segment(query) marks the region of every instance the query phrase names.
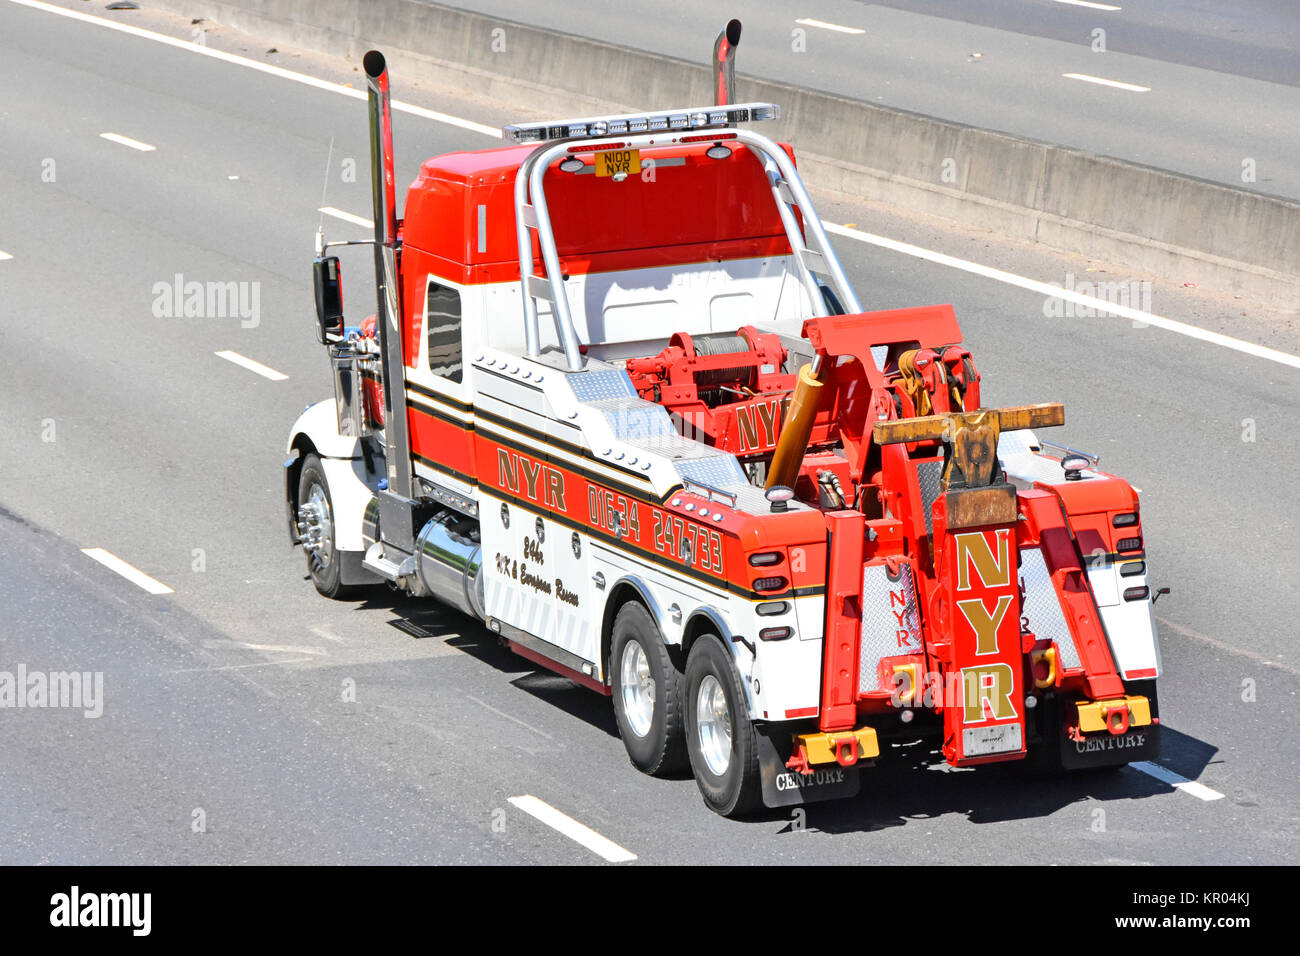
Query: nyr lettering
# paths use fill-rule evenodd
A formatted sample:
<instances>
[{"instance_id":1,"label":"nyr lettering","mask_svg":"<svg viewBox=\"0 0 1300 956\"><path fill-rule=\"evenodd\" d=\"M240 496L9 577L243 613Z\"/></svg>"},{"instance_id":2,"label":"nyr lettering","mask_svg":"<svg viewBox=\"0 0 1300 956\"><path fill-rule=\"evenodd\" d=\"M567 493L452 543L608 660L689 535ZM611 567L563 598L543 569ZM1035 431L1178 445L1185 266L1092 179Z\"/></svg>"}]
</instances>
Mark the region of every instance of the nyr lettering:
<instances>
[{"instance_id":1,"label":"nyr lettering","mask_svg":"<svg viewBox=\"0 0 1300 956\"><path fill-rule=\"evenodd\" d=\"M504 448L497 448L498 470L498 485L514 494L534 501L560 512L566 511L564 474L544 463Z\"/></svg>"},{"instance_id":2,"label":"nyr lettering","mask_svg":"<svg viewBox=\"0 0 1300 956\"><path fill-rule=\"evenodd\" d=\"M775 448L782 416L782 399L774 399L739 405L736 410L737 432L741 452L747 452Z\"/></svg>"},{"instance_id":3,"label":"nyr lettering","mask_svg":"<svg viewBox=\"0 0 1300 956\"><path fill-rule=\"evenodd\" d=\"M1010 665L997 659L1000 637L1018 641L1018 625L1014 634L1003 633L1019 621L1012 611L1016 603L1011 529L1001 528L995 530L958 533L953 536L955 556L955 606L973 641L975 658L987 657L995 659L961 668L964 697L963 722L967 724L1018 719L1014 701L1017 690L1015 673Z\"/></svg>"}]
</instances>

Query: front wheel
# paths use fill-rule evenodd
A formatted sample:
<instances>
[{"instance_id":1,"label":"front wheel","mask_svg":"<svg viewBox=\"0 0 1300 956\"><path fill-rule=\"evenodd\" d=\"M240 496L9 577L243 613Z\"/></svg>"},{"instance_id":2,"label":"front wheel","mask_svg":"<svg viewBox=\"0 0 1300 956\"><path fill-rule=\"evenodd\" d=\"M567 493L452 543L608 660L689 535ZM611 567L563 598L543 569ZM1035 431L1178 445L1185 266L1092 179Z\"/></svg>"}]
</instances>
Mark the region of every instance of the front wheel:
<instances>
[{"instance_id":1,"label":"front wheel","mask_svg":"<svg viewBox=\"0 0 1300 956\"><path fill-rule=\"evenodd\" d=\"M696 781L706 804L717 813L726 816L738 816L754 811L761 803L757 735L749 718L743 686L729 654L716 637L707 635L700 638L691 649L687 662L685 685L687 750Z\"/></svg>"},{"instance_id":2,"label":"front wheel","mask_svg":"<svg viewBox=\"0 0 1300 956\"><path fill-rule=\"evenodd\" d=\"M331 599L344 599L352 596L358 589L341 584L341 555L336 546L333 508L328 485L320 458L312 452L305 458L300 475L297 518L299 534L306 555L308 571L318 592Z\"/></svg>"}]
</instances>

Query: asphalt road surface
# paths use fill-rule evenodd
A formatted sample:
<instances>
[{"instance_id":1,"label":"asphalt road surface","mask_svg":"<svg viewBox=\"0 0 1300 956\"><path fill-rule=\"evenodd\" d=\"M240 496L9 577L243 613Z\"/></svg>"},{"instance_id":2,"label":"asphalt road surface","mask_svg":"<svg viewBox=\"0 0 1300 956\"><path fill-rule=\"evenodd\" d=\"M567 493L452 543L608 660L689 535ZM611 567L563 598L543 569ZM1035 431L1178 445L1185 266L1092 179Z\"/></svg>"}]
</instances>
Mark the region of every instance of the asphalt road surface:
<instances>
[{"instance_id":1,"label":"asphalt road surface","mask_svg":"<svg viewBox=\"0 0 1300 956\"><path fill-rule=\"evenodd\" d=\"M367 136L364 101L151 40L0 1L0 321L9 349L0 396L0 671L102 673L102 711L0 708L0 863L263 863L267 862L702 863L1269 863L1297 861L1296 629L1300 540L1294 497L1300 370L1280 362L1113 317L1046 318L1041 294L847 238L838 247L868 309L953 301L993 404L1063 400L1070 424L1055 438L1103 453L1103 464L1141 487L1153 583L1175 589L1156 609L1162 622L1164 748L1158 767L1027 784L1004 767L950 772L934 754L904 747L866 774L860 799L738 823L709 813L690 779L651 780L627 764L608 701L511 656L478 624L433 604L398 600L381 588L365 601L332 603L317 596L285 532L280 470L288 427L305 404L329 396L328 364L314 337L308 262L321 204L368 218ZM493 144L484 134L400 112L394 116L399 181L408 182L425 156ZM186 280L250 283L246 315L173 317L157 285ZM346 304L355 319L372 310L363 253L347 272ZM533 797L586 827L576 839L530 812ZM126 578L84 552L99 547L149 577ZM358 85L350 63L324 63L307 72ZM365 230L331 216L331 237L361 237ZM396 98L421 101L401 76L393 77ZM252 359L275 378L217 355L221 351Z\"/></svg>"},{"instance_id":2,"label":"asphalt road surface","mask_svg":"<svg viewBox=\"0 0 1300 956\"><path fill-rule=\"evenodd\" d=\"M737 72L1171 170L1245 189L1300 199L1300 128L1293 119L1300 111L1300 6L1288 0L1245 0L1228 4L1211 0L941 0L806 0L794 5L755 0L733 0L722 6L682 0L662 0L651 7L584 0L472 0L437 0L482 14L705 63L714 38L729 16L744 23Z\"/></svg>"}]
</instances>

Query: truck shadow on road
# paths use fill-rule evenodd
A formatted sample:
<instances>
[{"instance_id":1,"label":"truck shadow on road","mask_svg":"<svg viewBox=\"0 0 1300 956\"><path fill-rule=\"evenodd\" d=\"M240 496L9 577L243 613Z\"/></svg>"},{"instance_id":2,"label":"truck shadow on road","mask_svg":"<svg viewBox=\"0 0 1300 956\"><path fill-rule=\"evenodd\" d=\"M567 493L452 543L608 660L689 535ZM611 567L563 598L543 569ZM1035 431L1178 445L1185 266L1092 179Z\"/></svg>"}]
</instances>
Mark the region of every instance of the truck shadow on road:
<instances>
[{"instance_id":1,"label":"truck shadow on road","mask_svg":"<svg viewBox=\"0 0 1300 956\"><path fill-rule=\"evenodd\" d=\"M1094 825L1089 809L1105 802L1163 797L1176 794L1171 785L1131 767L1078 771L1056 776L1033 776L1015 764L996 764L966 769L950 769L936 750L923 743L885 753L892 758L862 771L862 791L856 799L808 806L805 827L830 833L871 831L895 827L924 825L925 821L953 814L963 814L971 823L995 823L1044 817L1078 804L1080 828ZM1218 752L1218 747L1163 724L1159 764L1188 779L1195 780ZM775 819L790 816L787 811L771 816Z\"/></svg>"},{"instance_id":2,"label":"truck shadow on road","mask_svg":"<svg viewBox=\"0 0 1300 956\"><path fill-rule=\"evenodd\" d=\"M1167 796L1175 793L1172 785L1132 768L1080 771L1053 777L1030 776L1019 764L995 764L976 768L952 769L928 742L887 748L877 766L862 769L862 791L856 799L808 805L805 827L826 832L865 832L909 825L952 814L963 814L973 823L993 823L1046 817L1072 805ZM365 607L389 609L396 616L387 623L414 639L438 641L457 649L506 676L512 686L616 739L619 735L609 698L580 686L510 651L479 621L441 605L379 592L367 599ZM1162 724L1159 765L1189 780L1196 780L1218 753L1218 746L1183 733L1166 723ZM771 822L791 819L790 808L760 812L754 820ZM689 782L690 771L673 776ZM1082 808L1081 826L1091 821Z\"/></svg>"},{"instance_id":3,"label":"truck shadow on road","mask_svg":"<svg viewBox=\"0 0 1300 956\"><path fill-rule=\"evenodd\" d=\"M609 698L583 687L516 654L503 645L499 636L489 630L478 620L441 605L431 605L426 601L387 595L367 601L367 607L386 607L396 615L388 624L415 639L433 639L457 649L509 677L513 686L615 738L619 735Z\"/></svg>"}]
</instances>

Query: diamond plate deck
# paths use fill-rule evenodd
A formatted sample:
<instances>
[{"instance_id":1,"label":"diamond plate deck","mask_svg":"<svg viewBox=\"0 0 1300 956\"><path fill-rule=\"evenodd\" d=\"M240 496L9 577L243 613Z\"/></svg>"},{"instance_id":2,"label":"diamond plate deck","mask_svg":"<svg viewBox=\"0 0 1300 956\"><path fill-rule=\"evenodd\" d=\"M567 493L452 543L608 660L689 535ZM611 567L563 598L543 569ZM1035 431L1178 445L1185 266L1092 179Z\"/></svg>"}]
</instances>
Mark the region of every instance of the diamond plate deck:
<instances>
[{"instance_id":1,"label":"diamond plate deck","mask_svg":"<svg viewBox=\"0 0 1300 956\"><path fill-rule=\"evenodd\" d=\"M565 377L576 398L581 402L593 402L606 399L637 397L637 394L626 372L622 369L611 367L590 367L584 371L567 373Z\"/></svg>"},{"instance_id":2,"label":"diamond plate deck","mask_svg":"<svg viewBox=\"0 0 1300 956\"><path fill-rule=\"evenodd\" d=\"M914 583L910 564L902 564L898 577L891 577L887 565L873 565L864 566L863 583L862 621L860 639L859 689L875 689L877 685L877 669L881 658L922 652L922 637Z\"/></svg>"},{"instance_id":3,"label":"diamond plate deck","mask_svg":"<svg viewBox=\"0 0 1300 956\"><path fill-rule=\"evenodd\" d=\"M1081 667L1078 651L1060 607L1055 589L1040 548L1022 548L1020 552L1020 577L1025 589L1025 599L1021 615L1027 620L1029 628L1039 639L1049 639L1056 642L1060 651L1062 665L1066 670Z\"/></svg>"},{"instance_id":4,"label":"diamond plate deck","mask_svg":"<svg viewBox=\"0 0 1300 956\"><path fill-rule=\"evenodd\" d=\"M939 495L944 463L942 459L934 461L922 461L917 464L918 478L922 495L925 521L927 533L933 533L932 505Z\"/></svg>"}]
</instances>

